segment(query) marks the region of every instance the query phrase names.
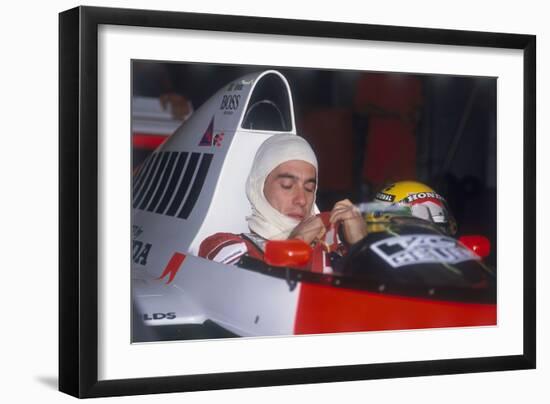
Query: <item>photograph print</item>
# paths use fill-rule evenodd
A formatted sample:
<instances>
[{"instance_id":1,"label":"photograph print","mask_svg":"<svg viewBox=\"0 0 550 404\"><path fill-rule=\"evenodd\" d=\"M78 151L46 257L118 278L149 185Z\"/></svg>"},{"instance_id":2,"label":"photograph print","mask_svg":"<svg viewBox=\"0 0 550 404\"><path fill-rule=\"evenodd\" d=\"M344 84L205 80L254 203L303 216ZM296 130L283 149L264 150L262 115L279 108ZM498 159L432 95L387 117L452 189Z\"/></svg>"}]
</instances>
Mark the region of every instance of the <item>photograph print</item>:
<instances>
[{"instance_id":1,"label":"photograph print","mask_svg":"<svg viewBox=\"0 0 550 404\"><path fill-rule=\"evenodd\" d=\"M133 60L131 64L132 177L132 343L243 337L262 337L460 327L484 327L497 325L496 113L497 79L493 77L239 65Z\"/></svg>"}]
</instances>

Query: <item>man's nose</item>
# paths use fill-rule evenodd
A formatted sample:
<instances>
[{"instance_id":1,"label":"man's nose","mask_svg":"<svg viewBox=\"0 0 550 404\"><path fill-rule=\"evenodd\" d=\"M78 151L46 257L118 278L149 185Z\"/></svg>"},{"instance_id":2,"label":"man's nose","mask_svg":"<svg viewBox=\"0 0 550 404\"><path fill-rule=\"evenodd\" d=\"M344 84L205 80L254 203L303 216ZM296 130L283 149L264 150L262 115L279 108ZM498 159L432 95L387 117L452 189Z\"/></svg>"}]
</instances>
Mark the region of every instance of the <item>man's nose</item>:
<instances>
[{"instance_id":1,"label":"man's nose","mask_svg":"<svg viewBox=\"0 0 550 404\"><path fill-rule=\"evenodd\" d=\"M306 197L305 190L302 190L304 189L298 187L295 193L294 198L294 203L297 205L302 207L306 205L307 201L306 202Z\"/></svg>"}]
</instances>

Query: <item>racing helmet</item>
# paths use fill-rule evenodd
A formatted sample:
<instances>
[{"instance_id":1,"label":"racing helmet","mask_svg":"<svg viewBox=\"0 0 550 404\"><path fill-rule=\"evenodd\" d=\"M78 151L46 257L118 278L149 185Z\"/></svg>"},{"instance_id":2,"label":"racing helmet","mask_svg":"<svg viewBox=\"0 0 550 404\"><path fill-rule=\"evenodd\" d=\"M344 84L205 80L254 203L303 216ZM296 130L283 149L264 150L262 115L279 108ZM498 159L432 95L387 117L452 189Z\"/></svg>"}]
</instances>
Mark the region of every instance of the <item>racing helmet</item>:
<instances>
[{"instance_id":1,"label":"racing helmet","mask_svg":"<svg viewBox=\"0 0 550 404\"><path fill-rule=\"evenodd\" d=\"M387 186L377 193L375 197L376 201L393 205L409 207L412 215L419 218L432 222L442 229L446 233L453 236L456 232L457 228L456 222L449 209L446 200L431 188L422 183L414 181L400 181Z\"/></svg>"}]
</instances>

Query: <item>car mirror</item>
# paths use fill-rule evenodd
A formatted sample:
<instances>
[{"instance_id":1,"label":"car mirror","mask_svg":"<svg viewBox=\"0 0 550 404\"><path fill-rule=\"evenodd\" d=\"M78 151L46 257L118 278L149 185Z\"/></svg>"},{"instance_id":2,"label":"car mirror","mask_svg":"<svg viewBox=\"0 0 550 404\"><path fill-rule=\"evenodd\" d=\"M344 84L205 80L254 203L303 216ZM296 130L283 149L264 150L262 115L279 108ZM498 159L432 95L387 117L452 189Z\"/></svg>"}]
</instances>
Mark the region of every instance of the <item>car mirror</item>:
<instances>
[{"instance_id":1,"label":"car mirror","mask_svg":"<svg viewBox=\"0 0 550 404\"><path fill-rule=\"evenodd\" d=\"M483 236L479 235L467 235L465 236L461 236L458 240L465 246L477 255L482 258L486 258L490 254L491 250L491 245L489 239Z\"/></svg>"},{"instance_id":2,"label":"car mirror","mask_svg":"<svg viewBox=\"0 0 550 404\"><path fill-rule=\"evenodd\" d=\"M312 253L312 248L307 243L302 240L296 239L291 239L289 240L268 240L265 245L264 260L268 265L280 267L304 267L309 263Z\"/></svg>"}]
</instances>

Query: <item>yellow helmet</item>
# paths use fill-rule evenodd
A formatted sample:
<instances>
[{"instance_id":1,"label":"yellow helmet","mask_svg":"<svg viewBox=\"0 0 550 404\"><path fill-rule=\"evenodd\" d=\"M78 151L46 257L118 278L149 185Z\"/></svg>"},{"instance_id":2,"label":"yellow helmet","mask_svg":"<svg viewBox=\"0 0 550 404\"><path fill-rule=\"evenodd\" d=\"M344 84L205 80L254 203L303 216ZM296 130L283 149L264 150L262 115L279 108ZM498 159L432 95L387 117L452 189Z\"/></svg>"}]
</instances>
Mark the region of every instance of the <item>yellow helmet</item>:
<instances>
[{"instance_id":1,"label":"yellow helmet","mask_svg":"<svg viewBox=\"0 0 550 404\"><path fill-rule=\"evenodd\" d=\"M375 197L376 201L410 207L411 213L414 216L434 223L443 229L447 234L455 235L457 227L455 221L449 210L446 200L433 189L422 183L414 181L400 181L387 186L377 193Z\"/></svg>"}]
</instances>

